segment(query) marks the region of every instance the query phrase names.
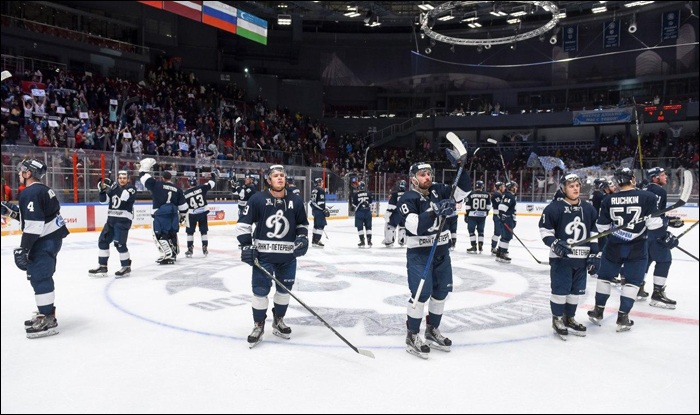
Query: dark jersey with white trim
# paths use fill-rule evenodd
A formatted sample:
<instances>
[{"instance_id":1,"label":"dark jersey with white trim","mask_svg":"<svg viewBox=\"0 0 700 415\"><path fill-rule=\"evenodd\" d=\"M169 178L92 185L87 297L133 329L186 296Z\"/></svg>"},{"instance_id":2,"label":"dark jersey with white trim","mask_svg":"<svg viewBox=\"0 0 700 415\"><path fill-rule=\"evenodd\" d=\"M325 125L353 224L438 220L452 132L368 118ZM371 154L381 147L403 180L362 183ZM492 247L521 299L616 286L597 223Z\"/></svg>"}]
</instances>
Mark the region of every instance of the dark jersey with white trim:
<instances>
[{"instance_id":1,"label":"dark jersey with white trim","mask_svg":"<svg viewBox=\"0 0 700 415\"><path fill-rule=\"evenodd\" d=\"M234 192L238 197L238 205L240 209L246 206L252 197L252 196L258 192L253 184L238 186Z\"/></svg>"},{"instance_id":2,"label":"dark jersey with white trim","mask_svg":"<svg viewBox=\"0 0 700 415\"><path fill-rule=\"evenodd\" d=\"M655 195L656 199L656 206L657 210L661 210L667 208L667 191L662 187L655 183L650 183L645 190ZM652 231L655 237L659 237L666 234L665 233L668 227L668 220L665 213L659 216L663 222L663 224L661 228Z\"/></svg>"},{"instance_id":3,"label":"dark jersey with white trim","mask_svg":"<svg viewBox=\"0 0 700 415\"><path fill-rule=\"evenodd\" d=\"M184 196L189 209L189 214L199 214L207 212L207 195L208 191L212 190L216 187L215 181L211 180L205 184L188 189L184 192Z\"/></svg>"},{"instance_id":4,"label":"dark jersey with white trim","mask_svg":"<svg viewBox=\"0 0 700 415\"><path fill-rule=\"evenodd\" d=\"M316 187L312 190L311 195L310 205L313 211L324 211L326 207L326 201L325 203L326 195L325 189Z\"/></svg>"},{"instance_id":5,"label":"dark jersey with white trim","mask_svg":"<svg viewBox=\"0 0 700 415\"><path fill-rule=\"evenodd\" d=\"M498 208L498 214L507 217L516 217L517 196L507 190L506 193L502 196L501 201Z\"/></svg>"},{"instance_id":6,"label":"dark jersey with white trim","mask_svg":"<svg viewBox=\"0 0 700 415\"><path fill-rule=\"evenodd\" d=\"M134 215L134 204L136 200L136 189L133 185L129 184L123 187L119 186L118 183L114 183L108 190L107 192L101 192L99 195L99 200L101 204L109 204L108 213L108 222L111 220L123 219L133 221Z\"/></svg>"},{"instance_id":7,"label":"dark jersey with white trim","mask_svg":"<svg viewBox=\"0 0 700 415\"><path fill-rule=\"evenodd\" d=\"M591 202L597 213L599 213L602 202L605 198L607 194L601 191L597 190L592 194L591 198Z\"/></svg>"},{"instance_id":8,"label":"dark jersey with white trim","mask_svg":"<svg viewBox=\"0 0 700 415\"><path fill-rule=\"evenodd\" d=\"M367 211L371 209L371 205L374 201L372 193L365 190L366 191L359 191L354 193L352 199L352 204L356 211Z\"/></svg>"},{"instance_id":9,"label":"dark jersey with white trim","mask_svg":"<svg viewBox=\"0 0 700 415\"><path fill-rule=\"evenodd\" d=\"M41 183L35 182L26 187L20 194L19 203L21 228L23 232L20 246L29 251L38 240L45 239L64 239L69 233L64 221L60 213L60 204L53 190Z\"/></svg>"},{"instance_id":10,"label":"dark jersey with white trim","mask_svg":"<svg viewBox=\"0 0 700 415\"><path fill-rule=\"evenodd\" d=\"M166 204L174 204L180 212L184 212L188 210L183 191L175 185L169 182L157 181L149 174L145 174L140 180L148 190L152 192L153 208L155 210Z\"/></svg>"},{"instance_id":11,"label":"dark jersey with white trim","mask_svg":"<svg viewBox=\"0 0 700 415\"><path fill-rule=\"evenodd\" d=\"M241 245L257 245L259 262L278 263L286 263L294 260L294 243L297 236L307 236L309 224L304 207L304 202L299 196L286 192L285 197L280 199L274 197L269 191L257 193L251 198L247 206L243 208L242 215L237 224L237 238Z\"/></svg>"},{"instance_id":12,"label":"dark jersey with white trim","mask_svg":"<svg viewBox=\"0 0 700 415\"><path fill-rule=\"evenodd\" d=\"M291 186L287 186L287 192L301 197L301 194L300 189L293 185L289 185Z\"/></svg>"},{"instance_id":13,"label":"dark jersey with white trim","mask_svg":"<svg viewBox=\"0 0 700 415\"><path fill-rule=\"evenodd\" d=\"M565 200L565 195L563 191L562 191L560 187L555 193L553 197L553 201L561 201Z\"/></svg>"},{"instance_id":14,"label":"dark jersey with white trim","mask_svg":"<svg viewBox=\"0 0 700 415\"><path fill-rule=\"evenodd\" d=\"M448 254L451 243L451 232L447 226L443 227L443 232L438 236L440 221L433 210L432 205L450 197L451 186L443 184L432 184L427 197L415 190L408 191L400 200L398 210L402 217L402 224L405 224L406 232L407 255L429 255L434 241L438 238L435 255L439 256ZM471 182L468 173L463 173L457 185L454 200L463 200L471 189Z\"/></svg>"},{"instance_id":15,"label":"dark jersey with white trim","mask_svg":"<svg viewBox=\"0 0 700 415\"><path fill-rule=\"evenodd\" d=\"M599 232L603 232L613 227L620 228L626 223L652 214L657 211L657 200L654 194L643 190L634 189L621 191L604 199L602 203L597 225ZM657 230L663 226L662 218L654 217L630 227L623 228L614 233L607 239L607 243L618 244L628 243L637 240L647 239L647 230Z\"/></svg>"},{"instance_id":16,"label":"dark jersey with white trim","mask_svg":"<svg viewBox=\"0 0 700 415\"><path fill-rule=\"evenodd\" d=\"M494 191L491 196L492 210L493 208L494 214L494 218L498 217L498 211L503 195L498 191Z\"/></svg>"},{"instance_id":17,"label":"dark jersey with white trim","mask_svg":"<svg viewBox=\"0 0 700 415\"><path fill-rule=\"evenodd\" d=\"M465 206L467 217L475 217L479 218L483 217L487 217L490 209L491 200L490 195L485 191L481 190L477 190L469 193L463 202Z\"/></svg>"},{"instance_id":18,"label":"dark jersey with white trim","mask_svg":"<svg viewBox=\"0 0 700 415\"><path fill-rule=\"evenodd\" d=\"M567 201L554 201L545 208L539 223L540 233L542 239L547 246L551 246L555 239L559 239L570 245L582 241L598 234L596 226L597 214L594 207L589 203L581 200L577 205L572 205ZM573 248L573 252L569 255L569 259L576 260L578 266L585 266L585 261L590 253L597 254L599 250L597 238L589 243ZM558 258L551 250L549 258Z\"/></svg>"}]
</instances>

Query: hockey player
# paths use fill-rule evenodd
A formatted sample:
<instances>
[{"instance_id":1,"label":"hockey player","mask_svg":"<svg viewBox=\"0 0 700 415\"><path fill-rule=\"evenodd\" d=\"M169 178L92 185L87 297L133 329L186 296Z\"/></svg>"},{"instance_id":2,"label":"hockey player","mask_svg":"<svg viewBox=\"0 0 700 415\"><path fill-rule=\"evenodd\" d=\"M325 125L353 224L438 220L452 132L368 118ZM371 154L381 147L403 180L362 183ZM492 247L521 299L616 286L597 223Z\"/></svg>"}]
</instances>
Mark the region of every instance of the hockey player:
<instances>
[{"instance_id":1,"label":"hockey player","mask_svg":"<svg viewBox=\"0 0 700 415\"><path fill-rule=\"evenodd\" d=\"M468 232L470 236L471 248L467 249L467 253L472 254L479 254L483 253L484 233L485 225L489 210L490 200L490 195L484 190L485 184L480 180L475 183L475 189L468 194L464 202L466 209L465 221L468 226ZM478 239L476 234L478 230ZM478 249L477 246L477 238L478 240Z\"/></svg>"},{"instance_id":2,"label":"hockey player","mask_svg":"<svg viewBox=\"0 0 700 415\"><path fill-rule=\"evenodd\" d=\"M359 248L372 247L372 214L371 207L374 202L372 193L366 190L366 184L363 182L359 182L358 187L358 191L353 194L352 200L352 204L355 210L355 226L358 232L360 242L358 245ZM367 245L365 243L365 232L366 234Z\"/></svg>"},{"instance_id":3,"label":"hockey player","mask_svg":"<svg viewBox=\"0 0 700 415\"><path fill-rule=\"evenodd\" d=\"M454 216L447 218L446 228L450 230L451 238L450 251L454 251L456 248L457 241L458 223L459 219L458 215L454 215ZM459 201L456 205L456 211L461 210L463 202Z\"/></svg>"},{"instance_id":4,"label":"hockey player","mask_svg":"<svg viewBox=\"0 0 700 415\"><path fill-rule=\"evenodd\" d=\"M326 246L320 241L327 223L326 218L330 216L330 212L326 207L325 197L326 197L325 189L323 187L323 178L316 178L314 182L316 186L311 193L311 199L309 202L314 220L313 236L312 241L312 246L322 248Z\"/></svg>"},{"instance_id":5,"label":"hockey player","mask_svg":"<svg viewBox=\"0 0 700 415\"><path fill-rule=\"evenodd\" d=\"M460 178L453 198L450 198L451 187L443 184L433 184L433 173L431 165L426 163L414 163L410 169L411 190L402 197L398 209L407 232L407 266L409 286L411 297L407 306L407 326L406 351L426 360L431 348L449 352L452 342L440 333L439 328L448 293L452 291L453 282L449 248L451 240L449 230L444 230L439 236L440 222L455 214L456 200L463 200L471 186L468 172L464 172ZM423 273L427 266L434 239L438 237L438 243L415 308L412 305L417 293ZM427 344L422 340L419 334L425 306L429 299L425 336Z\"/></svg>"},{"instance_id":6,"label":"hockey player","mask_svg":"<svg viewBox=\"0 0 700 415\"><path fill-rule=\"evenodd\" d=\"M208 191L215 189L216 183L217 172L215 171L210 174L210 178L208 182L202 185L197 186L197 179L191 176L188 181L191 187L183 193L189 209L186 223L187 245L186 257L191 258L193 254L194 234L198 225L202 241L202 250L205 257L208 255L208 220L207 195Z\"/></svg>"},{"instance_id":7,"label":"hockey player","mask_svg":"<svg viewBox=\"0 0 700 415\"><path fill-rule=\"evenodd\" d=\"M648 251L648 261L646 272L648 273L652 263L655 262L654 273L654 287L650 303L651 306L669 309L676 309L676 301L669 299L665 293L666 281L668 277L672 261L671 249L666 244L666 236L669 226L676 228L681 228L684 224L680 218L667 216L664 214L660 216L663 224L659 229L649 230ZM667 207L667 191L662 187L667 185L668 176L663 168L656 167L646 171L650 182L647 186L646 191L653 193L656 197L656 207L658 211ZM637 299L642 300L648 296L644 290L644 285L645 281L642 281Z\"/></svg>"},{"instance_id":8,"label":"hockey player","mask_svg":"<svg viewBox=\"0 0 700 415\"><path fill-rule=\"evenodd\" d=\"M595 227L597 214L591 204L580 199L581 181L577 175L569 174L560 179L560 188L565 196L565 200L552 202L545 208L539 224L541 237L550 250L550 273L552 290L550 304L553 317L552 326L555 334L564 341L569 334L581 337L586 337L586 327L574 320L580 296L585 295L587 270L595 274L600 266L600 259L597 240L571 249L570 245L598 234Z\"/></svg>"},{"instance_id":9,"label":"hockey player","mask_svg":"<svg viewBox=\"0 0 700 415\"><path fill-rule=\"evenodd\" d=\"M294 178L290 176L288 177L287 178L287 190L288 192L296 195L301 197L301 193L299 189L295 186L294 179Z\"/></svg>"},{"instance_id":10,"label":"hockey player","mask_svg":"<svg viewBox=\"0 0 700 415\"><path fill-rule=\"evenodd\" d=\"M498 214L501 201L506 190L505 184L501 182L496 182L494 191L491 196L491 202L493 210L494 234L492 237L492 247L491 252L493 256L497 255L498 251L498 246L503 230L503 226L500 220L499 214Z\"/></svg>"},{"instance_id":11,"label":"hockey player","mask_svg":"<svg viewBox=\"0 0 700 415\"><path fill-rule=\"evenodd\" d=\"M141 161L140 168L140 182L152 193L153 203L153 215L154 221L153 228L156 244L162 256L156 261L161 265L174 264L179 253L178 236L179 224L184 222L187 215L188 207L182 190L172 183L172 174L166 171L161 174L162 181L155 180L152 176L152 169L156 162L153 158L148 158Z\"/></svg>"},{"instance_id":12,"label":"hockey player","mask_svg":"<svg viewBox=\"0 0 700 415\"><path fill-rule=\"evenodd\" d=\"M286 173L282 165L274 165L268 168L266 177L269 187L267 191L256 193L249 201L237 226L237 237L242 247L241 260L245 263L253 266L252 279L253 296L252 305L253 317L255 324L252 332L248 339L249 347L253 348L262 341L269 303L268 296L273 282L259 269L255 266L255 260L259 260L260 265L274 275L283 283L284 287L276 286L276 292L274 296L273 319L273 334L284 339L289 339L292 331L283 320L290 301L290 291L295 281L297 262L296 258L305 255L308 249L308 220L305 212L303 200L298 196L286 191L285 186Z\"/></svg>"},{"instance_id":13,"label":"hockey player","mask_svg":"<svg viewBox=\"0 0 700 415\"><path fill-rule=\"evenodd\" d=\"M243 210L252 196L258 191L255 187L252 173L246 173L244 179L244 185L237 184L234 186L233 193L238 198L239 219L242 215Z\"/></svg>"},{"instance_id":14,"label":"hockey player","mask_svg":"<svg viewBox=\"0 0 700 415\"><path fill-rule=\"evenodd\" d=\"M406 237L405 228L395 221L391 221L394 214L401 198L406 192L406 180L401 180L398 184L398 191L393 192L388 203L387 209L384 215L385 223L385 236L383 244L388 247L393 246L398 232L398 241L400 246L404 246Z\"/></svg>"},{"instance_id":15,"label":"hockey player","mask_svg":"<svg viewBox=\"0 0 700 415\"><path fill-rule=\"evenodd\" d=\"M516 182L511 181L506 184L506 192L503 196L498 209L499 218L503 226L496 258L497 262L510 263L511 259L508 254L509 244L513 237L513 232L517 224L516 217L517 196L518 186Z\"/></svg>"},{"instance_id":16,"label":"hockey player","mask_svg":"<svg viewBox=\"0 0 700 415\"><path fill-rule=\"evenodd\" d=\"M591 197L591 202L597 213L599 213L602 202L604 198L611 194L615 193L615 188L614 184L610 181L604 178L599 178L594 180L594 191ZM601 244L601 250L603 247Z\"/></svg>"},{"instance_id":17,"label":"hockey player","mask_svg":"<svg viewBox=\"0 0 700 415\"><path fill-rule=\"evenodd\" d=\"M597 226L600 233L613 227L621 229L610 236L603 252L598 277L594 309L588 312L589 319L595 324L601 325L604 309L611 292L611 282L624 264L626 281L622 291L617 321L617 332L629 331L634 323L628 318L640 287L643 281L648 259L647 230L656 230L664 226L660 217L651 217L644 222L631 227L624 225L635 219L652 215L657 209L656 197L652 193L636 189L636 180L632 170L628 168L621 168L615 171L614 177L620 189L618 193L603 200ZM671 248L679 243L676 237L667 232L661 243L666 247Z\"/></svg>"},{"instance_id":18,"label":"hockey player","mask_svg":"<svg viewBox=\"0 0 700 415\"><path fill-rule=\"evenodd\" d=\"M62 246L62 241L69 233L60 212L60 204L53 190L40 182L47 170L46 164L38 160L27 159L21 162L18 169L19 184L27 187L20 193L18 206L7 202L2 202L2 214L21 222L22 236L20 246L13 251L15 264L20 270L25 271L34 291L38 311L31 319L24 322L26 337L32 339L58 334L57 326L53 275L56 268L57 256Z\"/></svg>"},{"instance_id":19,"label":"hockey player","mask_svg":"<svg viewBox=\"0 0 700 415\"><path fill-rule=\"evenodd\" d=\"M98 258L98 267L89 271L89 275L95 277L106 277L108 272L108 262L110 254L110 244L113 243L120 256L121 269L115 273L115 278L121 278L129 276L131 271L131 263L130 256L127 246L128 234L130 230L134 216L134 203L136 199L136 188L129 181L128 172L123 170L118 172L117 178L118 182L113 184L108 177L98 183L99 199L101 204L109 204L108 217L99 237L98 242L99 253Z\"/></svg>"}]
</instances>

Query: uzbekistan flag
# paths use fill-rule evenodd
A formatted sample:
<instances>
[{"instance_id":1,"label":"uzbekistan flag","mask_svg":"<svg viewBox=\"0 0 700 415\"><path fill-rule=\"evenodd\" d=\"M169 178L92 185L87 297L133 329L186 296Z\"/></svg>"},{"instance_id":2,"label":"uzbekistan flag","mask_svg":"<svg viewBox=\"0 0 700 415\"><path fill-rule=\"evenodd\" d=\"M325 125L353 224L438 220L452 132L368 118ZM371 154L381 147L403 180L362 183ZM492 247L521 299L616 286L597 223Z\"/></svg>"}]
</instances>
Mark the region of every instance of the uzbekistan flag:
<instances>
[{"instance_id":1,"label":"uzbekistan flag","mask_svg":"<svg viewBox=\"0 0 700 415\"><path fill-rule=\"evenodd\" d=\"M163 9L184 17L200 22L202 18L202 1L163 1Z\"/></svg>"},{"instance_id":2,"label":"uzbekistan flag","mask_svg":"<svg viewBox=\"0 0 700 415\"><path fill-rule=\"evenodd\" d=\"M262 19L245 12L238 10L237 29L237 34L243 37L262 44L267 45L267 39L268 23Z\"/></svg>"},{"instance_id":3,"label":"uzbekistan flag","mask_svg":"<svg viewBox=\"0 0 700 415\"><path fill-rule=\"evenodd\" d=\"M237 31L237 9L233 7L218 1L203 1L202 18L202 22L204 23L235 34Z\"/></svg>"}]
</instances>

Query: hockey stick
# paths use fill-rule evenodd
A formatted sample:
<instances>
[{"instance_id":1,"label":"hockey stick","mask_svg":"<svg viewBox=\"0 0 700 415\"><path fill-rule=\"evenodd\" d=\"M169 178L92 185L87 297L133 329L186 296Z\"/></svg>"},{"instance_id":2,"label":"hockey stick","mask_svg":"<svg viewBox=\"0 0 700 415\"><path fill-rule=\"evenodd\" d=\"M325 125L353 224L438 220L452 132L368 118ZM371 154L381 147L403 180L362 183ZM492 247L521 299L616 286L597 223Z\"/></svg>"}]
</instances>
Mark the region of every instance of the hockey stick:
<instances>
[{"instance_id":1,"label":"hockey stick","mask_svg":"<svg viewBox=\"0 0 700 415\"><path fill-rule=\"evenodd\" d=\"M292 297L308 311L317 318L329 329L344 342L357 353L374 359L375 357L371 351L359 349L353 345L339 333L327 322L301 300L293 293L282 284L279 280L263 267L262 267L257 258L256 257L254 264L259 269L275 282L279 287L283 287L290 295Z\"/></svg>"},{"instance_id":2,"label":"hockey stick","mask_svg":"<svg viewBox=\"0 0 700 415\"><path fill-rule=\"evenodd\" d=\"M700 222L696 222L687 229L679 235L676 237L679 239L684 236L688 233L700 223Z\"/></svg>"},{"instance_id":3,"label":"hockey stick","mask_svg":"<svg viewBox=\"0 0 700 415\"><path fill-rule=\"evenodd\" d=\"M324 235L327 240L331 240L330 239L325 231L326 230L322 230Z\"/></svg>"},{"instance_id":4,"label":"hockey stick","mask_svg":"<svg viewBox=\"0 0 700 415\"><path fill-rule=\"evenodd\" d=\"M488 137L487 142L493 144L497 145L497 150L499 154L507 181L510 182L510 180L508 172L500 147L500 143L494 139Z\"/></svg>"},{"instance_id":5,"label":"hockey stick","mask_svg":"<svg viewBox=\"0 0 700 415\"><path fill-rule=\"evenodd\" d=\"M464 170L464 165L466 161L467 151L459 138L456 134L449 132L446 138L454 147L459 156L460 166L453 184L452 187L449 199L453 199L457 188L457 184ZM440 218L440 226L433 242L431 250L417 290L414 298L412 298L412 306L415 310L416 306L426 280L427 273L432 263L439 239L443 231L444 226L447 221L443 218Z\"/></svg>"},{"instance_id":6,"label":"hockey stick","mask_svg":"<svg viewBox=\"0 0 700 415\"><path fill-rule=\"evenodd\" d=\"M513 234L513 235L526 250L537 263L543 265L549 265L549 263L547 262L543 262L537 259L527 247L521 240L514 232L507 223L503 222L503 226L511 233Z\"/></svg>"},{"instance_id":7,"label":"hockey stick","mask_svg":"<svg viewBox=\"0 0 700 415\"><path fill-rule=\"evenodd\" d=\"M123 102L120 114L119 121L115 137L114 144L112 164L113 168L112 171L118 176L118 167L116 163L116 153L119 140L119 136L121 131L124 117L124 110L129 106L136 102L140 101L140 97L136 96L136 97L129 98ZM118 178L118 177L115 177L115 181Z\"/></svg>"},{"instance_id":8,"label":"hockey stick","mask_svg":"<svg viewBox=\"0 0 700 415\"><path fill-rule=\"evenodd\" d=\"M694 255L685 250L679 246L675 247L682 252L689 256L697 261L700 261L700 259Z\"/></svg>"},{"instance_id":9,"label":"hockey stick","mask_svg":"<svg viewBox=\"0 0 700 415\"><path fill-rule=\"evenodd\" d=\"M692 173L687 169L684 173L684 180L683 187L680 199L671 206L660 210L652 214L631 221L618 227L612 227L609 229L596 235L581 241L575 243L569 246L574 247L582 245L592 241L615 233L621 230L634 228L633 227L638 224L644 222L651 218L658 217L668 212L676 209L686 204L690 197L692 191L693 181Z\"/></svg>"},{"instance_id":10,"label":"hockey stick","mask_svg":"<svg viewBox=\"0 0 700 415\"><path fill-rule=\"evenodd\" d=\"M633 103L633 108L635 116L635 122L638 141L638 147L640 167L642 175L643 180L645 175L645 170L643 165L642 148L641 140L642 140L640 129L638 112L637 111L637 106L636 101L634 97L632 97Z\"/></svg>"}]
</instances>

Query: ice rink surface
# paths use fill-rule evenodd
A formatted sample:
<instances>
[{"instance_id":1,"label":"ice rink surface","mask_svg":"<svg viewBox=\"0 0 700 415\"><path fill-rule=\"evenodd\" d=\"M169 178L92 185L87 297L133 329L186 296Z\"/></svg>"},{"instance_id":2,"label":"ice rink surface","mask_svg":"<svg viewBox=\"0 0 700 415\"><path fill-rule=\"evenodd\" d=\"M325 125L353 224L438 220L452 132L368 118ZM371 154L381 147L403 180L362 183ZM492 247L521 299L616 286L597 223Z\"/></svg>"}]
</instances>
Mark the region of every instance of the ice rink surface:
<instances>
[{"instance_id":1,"label":"ice rink surface","mask_svg":"<svg viewBox=\"0 0 700 415\"><path fill-rule=\"evenodd\" d=\"M133 261L132 277L115 280L112 274L119 268L117 252L112 248L109 278L88 278L87 271L97 265L97 233L72 233L64 242L55 276L59 335L35 340L26 340L22 324L35 309L33 292L24 274L13 265L12 249L19 245L19 236L2 237L2 412L45 413L141 412L152 413L193 412L241 413L376 412L472 413L495 412L557 413L565 412L699 413L698 263L676 250L666 294L679 302L677 310L663 310L637 302L631 316L636 324L630 333L615 333L615 320L620 291L614 289L602 328L590 324L585 313L592 305L596 281L592 278L576 317L588 326L588 337L562 341L552 335L549 305L549 266L538 265L514 239L511 247L512 265L498 264L490 254L468 255L466 226L460 217L458 249L452 253L455 289L448 298L441 331L455 342L451 353L433 351L426 362L408 354L404 348L407 289L405 249L382 247L383 219L374 219L374 249L359 250L352 219L329 221L325 250L313 249L299 261L295 293L356 346L374 351L375 361L356 354L293 299L286 320L293 330L291 341L273 337L269 317L263 342L250 351L245 340L253 325L251 309L251 267L241 263L233 226L210 227L210 256L203 258L199 236L195 237L195 256L189 260L182 255L175 266L158 266L150 230L132 230L128 243ZM516 232L540 260L547 260L548 251L539 238L536 217L520 217ZM698 254L697 230L680 240L683 248ZM488 220L486 243L489 247L493 221Z\"/></svg>"}]
</instances>

